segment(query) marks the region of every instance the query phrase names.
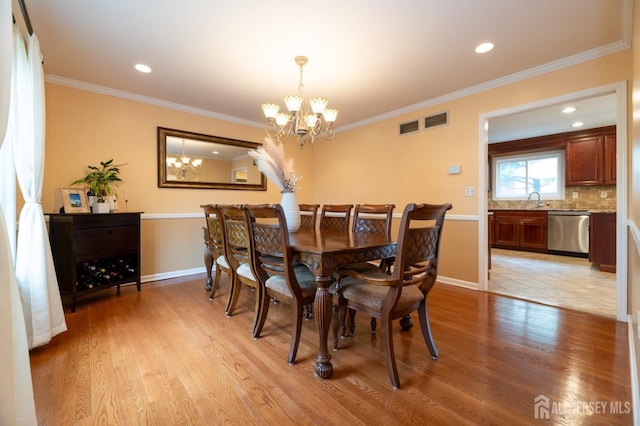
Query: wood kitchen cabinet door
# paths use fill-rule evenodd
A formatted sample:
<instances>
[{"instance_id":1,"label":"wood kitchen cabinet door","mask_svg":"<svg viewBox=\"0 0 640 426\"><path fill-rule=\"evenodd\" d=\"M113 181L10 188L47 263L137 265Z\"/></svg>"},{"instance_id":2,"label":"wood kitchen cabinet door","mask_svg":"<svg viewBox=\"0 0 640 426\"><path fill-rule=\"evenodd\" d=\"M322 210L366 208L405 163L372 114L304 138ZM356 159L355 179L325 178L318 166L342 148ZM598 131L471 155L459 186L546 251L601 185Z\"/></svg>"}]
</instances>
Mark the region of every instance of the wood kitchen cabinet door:
<instances>
[{"instance_id":1,"label":"wood kitchen cabinet door","mask_svg":"<svg viewBox=\"0 0 640 426\"><path fill-rule=\"evenodd\" d=\"M616 185L616 163L617 159L616 152L616 135L614 134L612 135L605 135L603 143L604 143L603 150L603 183L606 185Z\"/></svg>"},{"instance_id":2,"label":"wood kitchen cabinet door","mask_svg":"<svg viewBox=\"0 0 640 426\"><path fill-rule=\"evenodd\" d=\"M518 231L518 224L519 226L518 218L514 217L504 217L495 213L494 224L494 244L497 246L517 248L519 246Z\"/></svg>"},{"instance_id":3,"label":"wood kitchen cabinet door","mask_svg":"<svg viewBox=\"0 0 640 426\"><path fill-rule=\"evenodd\" d=\"M601 185L603 181L603 136L600 135L596 136L588 136L566 140L566 186L587 185Z\"/></svg>"},{"instance_id":4,"label":"wood kitchen cabinet door","mask_svg":"<svg viewBox=\"0 0 640 426\"><path fill-rule=\"evenodd\" d=\"M590 216L589 231L589 261L599 265L599 270L606 272L616 272L616 213L596 213L592 212Z\"/></svg>"},{"instance_id":5,"label":"wood kitchen cabinet door","mask_svg":"<svg viewBox=\"0 0 640 426\"><path fill-rule=\"evenodd\" d=\"M519 238L520 247L534 249L547 250L547 219L546 215L543 217L522 218L519 224Z\"/></svg>"},{"instance_id":6,"label":"wood kitchen cabinet door","mask_svg":"<svg viewBox=\"0 0 640 426\"><path fill-rule=\"evenodd\" d=\"M494 237L493 246L497 248L515 249L540 252L546 252L547 248L547 211L515 211L494 211L493 227L494 229Z\"/></svg>"}]
</instances>

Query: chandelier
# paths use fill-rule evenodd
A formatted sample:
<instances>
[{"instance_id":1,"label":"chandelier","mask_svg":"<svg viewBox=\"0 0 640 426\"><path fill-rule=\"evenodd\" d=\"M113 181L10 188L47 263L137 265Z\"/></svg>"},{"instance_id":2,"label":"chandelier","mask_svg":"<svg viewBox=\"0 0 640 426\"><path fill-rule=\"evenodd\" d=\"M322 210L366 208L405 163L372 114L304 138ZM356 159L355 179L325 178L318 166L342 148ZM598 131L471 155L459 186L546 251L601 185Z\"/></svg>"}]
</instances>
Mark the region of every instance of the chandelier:
<instances>
[{"instance_id":1,"label":"chandelier","mask_svg":"<svg viewBox=\"0 0 640 426\"><path fill-rule=\"evenodd\" d=\"M290 135L296 134L301 150L306 142L313 143L317 136L331 141L335 136L335 131L333 126L338 114L338 109L327 108L328 102L327 98L314 98L309 101L305 100L302 95L303 86L303 66L308 62L308 58L304 56L298 56L294 59L300 70L300 77L297 95L284 96L284 101L289 113L279 112L280 106L273 103L266 103L261 106L268 123L265 131L268 136L281 142L286 141Z\"/></svg>"},{"instance_id":2,"label":"chandelier","mask_svg":"<svg viewBox=\"0 0 640 426\"><path fill-rule=\"evenodd\" d=\"M188 172L190 172L196 175L200 173L203 160L201 159L192 159L185 155L185 140L182 138L182 155L179 157L167 157L166 161L167 165L167 172L176 175L180 180L184 180Z\"/></svg>"}]
</instances>

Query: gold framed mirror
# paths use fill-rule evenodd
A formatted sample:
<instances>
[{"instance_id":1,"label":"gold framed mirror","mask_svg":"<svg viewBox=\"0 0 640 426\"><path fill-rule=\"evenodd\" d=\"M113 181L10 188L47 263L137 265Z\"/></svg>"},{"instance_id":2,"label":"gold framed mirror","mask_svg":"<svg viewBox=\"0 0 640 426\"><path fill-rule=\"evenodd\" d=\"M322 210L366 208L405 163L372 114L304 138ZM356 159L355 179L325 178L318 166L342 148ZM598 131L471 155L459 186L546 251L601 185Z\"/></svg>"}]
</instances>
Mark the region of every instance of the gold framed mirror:
<instances>
[{"instance_id":1,"label":"gold framed mirror","mask_svg":"<svg viewBox=\"0 0 640 426\"><path fill-rule=\"evenodd\" d=\"M158 127L157 135L158 141L158 187L172 188L219 189L266 191L266 178L254 164L254 160L248 155L248 150L257 149L261 144L245 141Z\"/></svg>"}]
</instances>

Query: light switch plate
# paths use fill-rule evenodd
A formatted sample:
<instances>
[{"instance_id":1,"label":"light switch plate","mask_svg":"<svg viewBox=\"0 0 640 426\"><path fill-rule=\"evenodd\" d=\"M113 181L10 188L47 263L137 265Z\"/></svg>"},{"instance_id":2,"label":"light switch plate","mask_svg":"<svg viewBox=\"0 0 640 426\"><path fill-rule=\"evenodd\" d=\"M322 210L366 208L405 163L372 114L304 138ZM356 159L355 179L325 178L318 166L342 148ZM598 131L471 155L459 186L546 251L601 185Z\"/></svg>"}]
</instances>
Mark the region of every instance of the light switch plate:
<instances>
[{"instance_id":1,"label":"light switch plate","mask_svg":"<svg viewBox=\"0 0 640 426\"><path fill-rule=\"evenodd\" d=\"M464 192L465 190L464 194L466 197L470 197L475 195L475 187L473 186L466 186Z\"/></svg>"}]
</instances>

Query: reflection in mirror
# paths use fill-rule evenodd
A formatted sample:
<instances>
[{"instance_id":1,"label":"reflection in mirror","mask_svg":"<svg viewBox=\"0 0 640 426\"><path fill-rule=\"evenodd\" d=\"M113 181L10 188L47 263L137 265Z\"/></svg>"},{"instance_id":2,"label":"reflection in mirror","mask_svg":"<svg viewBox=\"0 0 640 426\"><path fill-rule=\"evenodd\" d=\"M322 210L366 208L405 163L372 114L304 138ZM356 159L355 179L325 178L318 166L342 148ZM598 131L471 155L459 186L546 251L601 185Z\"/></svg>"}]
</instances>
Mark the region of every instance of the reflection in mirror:
<instances>
[{"instance_id":1,"label":"reflection in mirror","mask_svg":"<svg viewBox=\"0 0 640 426\"><path fill-rule=\"evenodd\" d=\"M256 190L266 190L266 178L253 163L253 159L248 154L248 150L255 149L262 145L257 143L200 134L158 127L158 187Z\"/></svg>"}]
</instances>

